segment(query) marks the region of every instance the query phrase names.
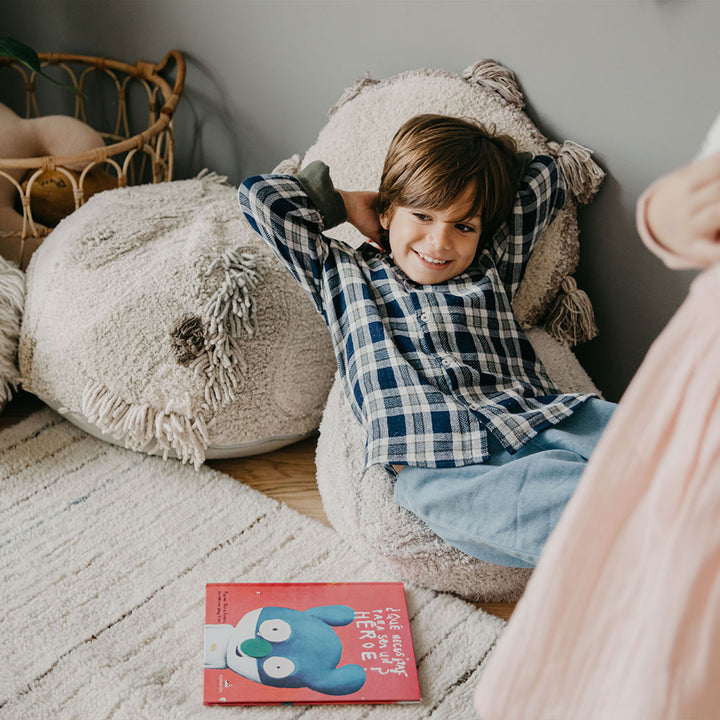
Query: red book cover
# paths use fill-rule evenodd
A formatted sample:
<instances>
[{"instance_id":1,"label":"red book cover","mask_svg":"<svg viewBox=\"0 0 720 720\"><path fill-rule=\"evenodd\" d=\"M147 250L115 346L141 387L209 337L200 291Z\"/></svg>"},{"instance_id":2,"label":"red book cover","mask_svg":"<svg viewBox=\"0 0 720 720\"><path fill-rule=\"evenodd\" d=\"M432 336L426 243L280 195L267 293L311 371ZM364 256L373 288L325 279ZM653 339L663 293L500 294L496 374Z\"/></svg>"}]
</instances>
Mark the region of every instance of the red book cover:
<instances>
[{"instance_id":1,"label":"red book cover","mask_svg":"<svg viewBox=\"0 0 720 720\"><path fill-rule=\"evenodd\" d=\"M294 703L310 704L418 702L421 698L403 583L242 583L208 584L206 588L204 671L204 704L239 705Z\"/></svg>"}]
</instances>

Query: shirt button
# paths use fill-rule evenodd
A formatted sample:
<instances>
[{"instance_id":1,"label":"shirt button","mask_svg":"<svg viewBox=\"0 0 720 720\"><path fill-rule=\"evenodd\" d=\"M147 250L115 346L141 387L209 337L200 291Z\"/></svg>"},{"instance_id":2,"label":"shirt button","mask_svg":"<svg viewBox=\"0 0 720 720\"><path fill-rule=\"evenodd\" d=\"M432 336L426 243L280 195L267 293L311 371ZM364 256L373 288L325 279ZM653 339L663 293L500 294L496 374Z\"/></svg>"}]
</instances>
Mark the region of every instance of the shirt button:
<instances>
[{"instance_id":1,"label":"shirt button","mask_svg":"<svg viewBox=\"0 0 720 720\"><path fill-rule=\"evenodd\" d=\"M444 357L442 360L442 364L445 366L450 366L452 363L452 359L447 357Z\"/></svg>"},{"instance_id":2,"label":"shirt button","mask_svg":"<svg viewBox=\"0 0 720 720\"><path fill-rule=\"evenodd\" d=\"M424 322L427 322L429 319L429 317L428 313L424 312L423 311L420 315L420 320Z\"/></svg>"}]
</instances>

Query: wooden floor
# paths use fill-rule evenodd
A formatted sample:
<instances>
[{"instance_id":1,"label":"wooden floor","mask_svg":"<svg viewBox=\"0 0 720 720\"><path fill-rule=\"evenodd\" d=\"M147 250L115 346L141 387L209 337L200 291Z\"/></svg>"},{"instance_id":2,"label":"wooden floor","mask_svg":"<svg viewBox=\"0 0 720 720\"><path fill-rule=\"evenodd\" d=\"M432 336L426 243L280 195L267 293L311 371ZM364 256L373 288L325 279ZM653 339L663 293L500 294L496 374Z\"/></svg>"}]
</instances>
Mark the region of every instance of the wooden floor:
<instances>
[{"instance_id":1,"label":"wooden floor","mask_svg":"<svg viewBox=\"0 0 720 720\"><path fill-rule=\"evenodd\" d=\"M207 461L208 465L247 484L269 496L285 503L296 510L325 524L329 524L323 509L315 478L315 458L316 437L272 452L252 457L223 460ZM15 423L32 412L44 407L43 403L30 394L19 392L0 414L0 430ZM477 603L478 607L505 619L509 618L514 607L514 603Z\"/></svg>"}]
</instances>

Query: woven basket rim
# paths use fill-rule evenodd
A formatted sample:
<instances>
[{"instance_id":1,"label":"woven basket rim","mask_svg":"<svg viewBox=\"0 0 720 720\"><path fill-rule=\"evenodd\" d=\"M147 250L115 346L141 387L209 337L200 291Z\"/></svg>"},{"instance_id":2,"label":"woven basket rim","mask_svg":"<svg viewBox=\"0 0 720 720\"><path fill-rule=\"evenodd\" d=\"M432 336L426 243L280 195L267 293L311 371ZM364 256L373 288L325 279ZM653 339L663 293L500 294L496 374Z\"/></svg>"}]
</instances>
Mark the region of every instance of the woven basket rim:
<instances>
[{"instance_id":1,"label":"woven basket rim","mask_svg":"<svg viewBox=\"0 0 720 720\"><path fill-rule=\"evenodd\" d=\"M141 60L134 65L103 57L58 53L39 53L40 62L46 65L58 65L64 63L81 63L103 70L107 68L120 71L155 84L162 92L166 102L159 111L157 120L142 132L124 140L106 145L100 148L70 155L15 158L0 158L0 170L20 169L31 170L80 163L101 162L106 158L135 148L139 148L169 125L182 93L186 72L186 64L181 52L172 49L159 63L149 63ZM176 65L176 76L173 88L160 74L172 58ZM13 65L28 78L23 69L10 59L0 59L0 66ZM33 83L36 73L32 72L28 81Z\"/></svg>"}]
</instances>

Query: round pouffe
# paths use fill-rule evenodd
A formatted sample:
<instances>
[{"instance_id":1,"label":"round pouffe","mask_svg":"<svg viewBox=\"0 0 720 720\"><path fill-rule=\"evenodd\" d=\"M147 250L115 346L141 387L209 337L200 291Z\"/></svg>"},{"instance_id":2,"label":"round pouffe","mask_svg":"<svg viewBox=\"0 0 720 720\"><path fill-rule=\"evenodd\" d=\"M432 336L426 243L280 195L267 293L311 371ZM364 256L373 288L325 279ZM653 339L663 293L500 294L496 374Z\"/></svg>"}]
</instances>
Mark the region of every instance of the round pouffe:
<instances>
[{"instance_id":1,"label":"round pouffe","mask_svg":"<svg viewBox=\"0 0 720 720\"><path fill-rule=\"evenodd\" d=\"M135 450L174 456L198 466L205 458L241 456L271 450L307 436L317 428L336 367L326 326L297 284L247 223L239 208L235 189L212 173L194 179L101 192L59 224L33 256L27 272L26 309L18 348L22 385L89 433Z\"/></svg>"},{"instance_id":2,"label":"round pouffe","mask_svg":"<svg viewBox=\"0 0 720 720\"><path fill-rule=\"evenodd\" d=\"M567 201L552 224L540 236L513 304L515 313L556 385L565 392L598 392L569 347L596 334L591 304L572 278L579 258L577 207L593 198L605 174L593 161L589 150L569 141L561 144L547 140L523 111L524 101L512 72L492 60L481 60L459 76L431 70L415 70L380 81L365 78L349 89L331 111L331 118L303 158L297 157L283 169L291 171L320 159L328 165L335 185L348 190L377 190L387 147L400 124L419 113L437 113L469 118L514 138L519 150L554 156L568 185ZM472 558L443 541L412 513L394 504L392 475L379 465L364 470L365 435L348 402L340 380L336 379L322 420L316 457L318 484L326 514L335 529L365 555L391 568L397 576L441 591L452 591L474 601L518 600L524 589L531 570L498 566ZM328 233L350 245L360 245L362 239L354 228L345 224Z\"/></svg>"},{"instance_id":3,"label":"round pouffe","mask_svg":"<svg viewBox=\"0 0 720 720\"><path fill-rule=\"evenodd\" d=\"M377 464L364 471L365 431L352 412L340 380L336 376L322 420L316 454L318 485L326 515L334 528L365 556L390 569L397 577L437 590L454 592L472 601L493 602L519 600L531 573L530 569L499 566L469 556L442 540L423 522L412 513L394 502L394 475ZM568 346L536 327L526 334L553 381L566 391L600 394Z\"/></svg>"}]
</instances>

